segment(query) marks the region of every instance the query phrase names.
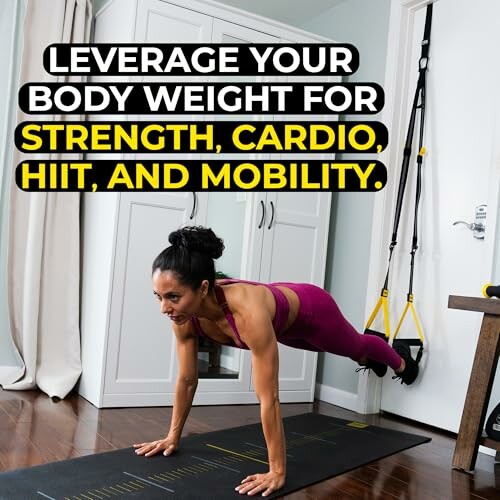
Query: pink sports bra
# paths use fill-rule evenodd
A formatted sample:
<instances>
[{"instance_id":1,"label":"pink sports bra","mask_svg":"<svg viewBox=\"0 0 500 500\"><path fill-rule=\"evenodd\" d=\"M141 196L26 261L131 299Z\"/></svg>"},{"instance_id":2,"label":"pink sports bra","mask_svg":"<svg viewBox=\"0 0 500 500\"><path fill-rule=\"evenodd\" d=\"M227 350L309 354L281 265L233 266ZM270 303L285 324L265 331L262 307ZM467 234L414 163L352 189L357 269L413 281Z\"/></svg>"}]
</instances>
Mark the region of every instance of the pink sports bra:
<instances>
[{"instance_id":1,"label":"pink sports bra","mask_svg":"<svg viewBox=\"0 0 500 500\"><path fill-rule=\"evenodd\" d=\"M217 301L222 308L226 318L238 341L239 345L233 344L221 344L245 349L249 349L247 345L242 341L238 331L236 325L233 315L228 306L223 289L224 284L237 283L243 283L255 285L261 285L267 287L272 293L274 297L276 305L275 314L272 323L276 334L281 331L286 324L289 312L289 304L287 298L279 288L274 284L268 284L250 281L231 279L226 279L223 285L215 285L214 289ZM207 336L202 330L199 319L193 316L192 321L195 331L198 335L208 339L216 343L216 341Z\"/></svg>"}]
</instances>

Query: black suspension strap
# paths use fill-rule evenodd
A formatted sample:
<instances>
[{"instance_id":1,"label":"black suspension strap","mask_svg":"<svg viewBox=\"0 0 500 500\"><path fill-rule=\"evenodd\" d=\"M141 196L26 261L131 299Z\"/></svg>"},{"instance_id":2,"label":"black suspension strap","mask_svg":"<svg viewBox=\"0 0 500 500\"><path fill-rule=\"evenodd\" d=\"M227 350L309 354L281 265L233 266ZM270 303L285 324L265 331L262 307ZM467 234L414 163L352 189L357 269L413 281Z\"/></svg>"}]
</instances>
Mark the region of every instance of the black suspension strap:
<instances>
[{"instance_id":1,"label":"black suspension strap","mask_svg":"<svg viewBox=\"0 0 500 500\"><path fill-rule=\"evenodd\" d=\"M426 80L426 74L428 65L432 16L432 3L427 6L424 33L421 49L421 56L419 60L419 74L410 116L404 149L396 203L386 276L379 300L369 318L365 329L365 333L377 335L383 337L388 341L390 337L390 326L388 305L389 287L389 277L393 251L397 244L397 238L399 226L413 148L413 142L417 113L420 113L418 153L416 161L417 165L416 191L410 269L409 289L407 297L407 303L394 334L394 340L399 331L407 311L411 310L418 331L419 339L415 340L398 340L398 342L404 342L410 345L416 345L420 348L417 357L418 362L422 356L424 339L422 329L413 305L413 280L415 256L418 246L418 211L421 193L422 162L426 151L423 145L425 116ZM369 329L381 308L383 308L384 325L385 335Z\"/></svg>"}]
</instances>

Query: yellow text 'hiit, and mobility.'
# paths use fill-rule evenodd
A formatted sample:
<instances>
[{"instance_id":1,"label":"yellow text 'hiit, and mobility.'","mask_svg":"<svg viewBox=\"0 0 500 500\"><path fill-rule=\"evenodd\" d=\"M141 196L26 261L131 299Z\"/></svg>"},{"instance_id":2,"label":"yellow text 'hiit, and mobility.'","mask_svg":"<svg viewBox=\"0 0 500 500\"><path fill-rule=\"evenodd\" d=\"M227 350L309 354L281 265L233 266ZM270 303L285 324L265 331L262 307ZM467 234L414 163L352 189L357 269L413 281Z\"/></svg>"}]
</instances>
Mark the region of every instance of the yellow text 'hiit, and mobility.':
<instances>
[{"instance_id":1,"label":"yellow text 'hiit, and mobility.'","mask_svg":"<svg viewBox=\"0 0 500 500\"><path fill-rule=\"evenodd\" d=\"M16 169L16 182L19 188L28 191L143 191L166 190L191 191L237 191L260 190L305 191L377 191L383 188L387 181L387 170L381 162L368 160L358 161L298 161L294 160L268 161L194 161L172 162L150 161L110 161L98 160L90 162L80 161L51 161L29 160L19 164Z\"/></svg>"}]
</instances>

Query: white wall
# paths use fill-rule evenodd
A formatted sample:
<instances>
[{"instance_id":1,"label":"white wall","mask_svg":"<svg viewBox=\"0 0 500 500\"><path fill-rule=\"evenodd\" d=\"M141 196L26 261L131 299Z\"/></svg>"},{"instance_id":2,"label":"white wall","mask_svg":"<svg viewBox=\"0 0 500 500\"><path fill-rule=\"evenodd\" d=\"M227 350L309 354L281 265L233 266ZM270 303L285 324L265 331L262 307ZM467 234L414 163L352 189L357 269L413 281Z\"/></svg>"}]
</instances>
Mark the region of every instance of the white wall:
<instances>
[{"instance_id":1,"label":"white wall","mask_svg":"<svg viewBox=\"0 0 500 500\"><path fill-rule=\"evenodd\" d=\"M21 29L24 16L25 6L23 0L1 0L0 5L0 65L3 69L0 73L0 133L0 366L13 366L17 365L11 341L7 309L7 264L6 260L7 240L8 195L11 176L13 144L13 134L15 123L18 81L22 46Z\"/></svg>"}]
</instances>

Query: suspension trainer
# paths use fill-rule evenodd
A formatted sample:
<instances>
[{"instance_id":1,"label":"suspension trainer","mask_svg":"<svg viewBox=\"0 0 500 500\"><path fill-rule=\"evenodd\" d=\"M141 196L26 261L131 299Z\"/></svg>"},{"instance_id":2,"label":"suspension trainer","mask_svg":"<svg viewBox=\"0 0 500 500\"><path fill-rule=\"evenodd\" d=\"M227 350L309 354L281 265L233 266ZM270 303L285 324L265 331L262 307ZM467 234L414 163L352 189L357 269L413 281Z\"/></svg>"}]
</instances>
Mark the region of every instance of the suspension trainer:
<instances>
[{"instance_id":1,"label":"suspension trainer","mask_svg":"<svg viewBox=\"0 0 500 500\"><path fill-rule=\"evenodd\" d=\"M397 325L393 338L393 343L403 343L409 346L415 346L420 347L415 361L419 362L422 356L424 343L424 337L422 328L413 304L413 279L415 259L415 255L418 248L418 211L421 193L422 175L422 165L426 150L423 145L426 102L426 77L429 55L432 15L432 3L427 6L424 33L421 49L421 56L419 60L419 72L417 84L412 106L404 149L396 203L391 241L389 248L388 266L383 287L378 301L367 322L364 333L378 336L389 342L391 338L388 298L389 294L389 277L393 251L397 244L397 238L403 203L413 149L413 143L417 114L419 114L419 128L418 151L416 159L417 170L413 228L410 265L409 286L406 305ZM410 309L417 329L418 339L396 339L404 319ZM370 328L373 322L382 308L384 327L384 334Z\"/></svg>"}]
</instances>

